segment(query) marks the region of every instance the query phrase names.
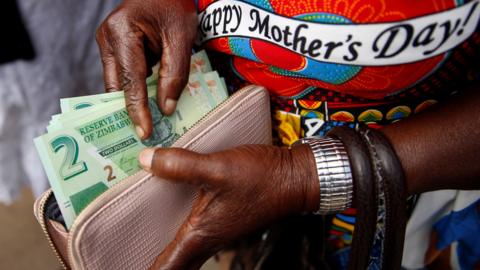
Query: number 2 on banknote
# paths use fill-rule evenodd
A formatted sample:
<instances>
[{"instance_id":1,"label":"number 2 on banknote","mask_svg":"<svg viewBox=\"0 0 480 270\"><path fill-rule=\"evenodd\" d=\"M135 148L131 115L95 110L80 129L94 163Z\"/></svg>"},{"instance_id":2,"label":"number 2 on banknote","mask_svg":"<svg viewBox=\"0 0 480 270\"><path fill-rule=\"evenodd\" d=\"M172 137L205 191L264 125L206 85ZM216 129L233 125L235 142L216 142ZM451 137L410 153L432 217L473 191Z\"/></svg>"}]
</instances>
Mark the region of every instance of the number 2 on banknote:
<instances>
[{"instance_id":1,"label":"number 2 on banknote","mask_svg":"<svg viewBox=\"0 0 480 270\"><path fill-rule=\"evenodd\" d=\"M103 170L108 171L108 175L107 180L108 182L112 181L116 179L116 176L113 175L113 169L111 165L108 165L103 168L105 169Z\"/></svg>"},{"instance_id":2,"label":"number 2 on banknote","mask_svg":"<svg viewBox=\"0 0 480 270\"><path fill-rule=\"evenodd\" d=\"M78 161L78 154L79 150L77 141L73 137L69 136L61 136L54 139L51 143L52 149L56 154L60 149L65 148L65 155L62 163L59 172L61 176L64 180L68 180L84 172L88 171L86 163L82 161Z\"/></svg>"}]
</instances>

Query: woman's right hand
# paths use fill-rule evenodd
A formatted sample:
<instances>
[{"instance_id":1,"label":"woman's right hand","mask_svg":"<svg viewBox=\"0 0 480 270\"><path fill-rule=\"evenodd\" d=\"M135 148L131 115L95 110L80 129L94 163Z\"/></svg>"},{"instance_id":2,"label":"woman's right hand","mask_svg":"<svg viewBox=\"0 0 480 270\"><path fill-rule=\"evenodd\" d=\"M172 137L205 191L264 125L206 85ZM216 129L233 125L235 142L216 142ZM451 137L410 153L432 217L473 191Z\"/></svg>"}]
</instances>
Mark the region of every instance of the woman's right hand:
<instances>
[{"instance_id":1,"label":"woman's right hand","mask_svg":"<svg viewBox=\"0 0 480 270\"><path fill-rule=\"evenodd\" d=\"M208 154L202 154L179 148L148 148L142 151L139 157L140 163L145 170L166 180L176 183L187 183L197 188L198 194L194 202L189 216L179 229L175 237L157 258L150 269L169 270L199 269L208 258L227 245L259 229L267 227L275 221L290 215L317 211L320 204L320 189L315 160L310 147L306 145L299 145L289 148L264 145L244 145L239 147Z\"/></svg>"},{"instance_id":2,"label":"woman's right hand","mask_svg":"<svg viewBox=\"0 0 480 270\"><path fill-rule=\"evenodd\" d=\"M105 87L107 92L121 90L125 91L127 109L139 136L143 139L150 137L152 129L152 120L148 106L146 85L145 81L151 67L160 59L160 64L157 94L158 105L164 114L171 115L174 111L179 97L188 80L190 57L193 44L196 36L197 20L195 5L193 0L126 0L110 14L97 30L96 37L99 47L104 70Z\"/></svg>"}]
</instances>

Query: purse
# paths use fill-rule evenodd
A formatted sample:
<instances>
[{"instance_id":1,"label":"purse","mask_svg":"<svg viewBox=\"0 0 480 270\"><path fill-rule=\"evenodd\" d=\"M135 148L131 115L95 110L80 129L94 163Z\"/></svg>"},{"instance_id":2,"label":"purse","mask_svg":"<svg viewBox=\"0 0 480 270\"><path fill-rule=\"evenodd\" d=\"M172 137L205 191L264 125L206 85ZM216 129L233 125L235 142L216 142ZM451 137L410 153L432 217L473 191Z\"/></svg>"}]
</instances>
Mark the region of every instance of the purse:
<instances>
[{"instance_id":1,"label":"purse","mask_svg":"<svg viewBox=\"0 0 480 270\"><path fill-rule=\"evenodd\" d=\"M69 231L59 222L49 218L47 211L55 201L52 191L48 190L35 201L34 213L52 248L65 269L148 269L168 243L173 240L178 229L189 214L196 195L196 189L191 185L169 182L144 171L140 171L117 184L98 197L79 214ZM270 106L268 93L264 88L252 85L239 90L198 122L187 132L176 141L172 147L179 147L203 153L213 152L245 144L272 144Z\"/></svg>"}]
</instances>

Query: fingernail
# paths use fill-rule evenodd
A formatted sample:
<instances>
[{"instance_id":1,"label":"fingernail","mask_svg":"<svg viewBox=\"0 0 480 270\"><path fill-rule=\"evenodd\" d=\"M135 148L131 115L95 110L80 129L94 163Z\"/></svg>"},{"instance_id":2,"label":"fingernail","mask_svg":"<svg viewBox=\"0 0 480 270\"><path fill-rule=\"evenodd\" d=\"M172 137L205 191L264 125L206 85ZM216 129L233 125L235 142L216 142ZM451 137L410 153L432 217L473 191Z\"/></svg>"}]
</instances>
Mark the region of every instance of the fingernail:
<instances>
[{"instance_id":1,"label":"fingernail","mask_svg":"<svg viewBox=\"0 0 480 270\"><path fill-rule=\"evenodd\" d=\"M139 156L139 160L140 164L146 171L151 172L151 167L153 158L155 151L155 149L151 148L147 148L142 151Z\"/></svg>"},{"instance_id":2,"label":"fingernail","mask_svg":"<svg viewBox=\"0 0 480 270\"><path fill-rule=\"evenodd\" d=\"M140 139L146 139L144 138L145 134L145 131L139 126L135 126L135 128L136 132Z\"/></svg>"},{"instance_id":3,"label":"fingernail","mask_svg":"<svg viewBox=\"0 0 480 270\"><path fill-rule=\"evenodd\" d=\"M176 108L177 100L171 99L172 98L167 98L165 102L165 107L164 107L166 114L172 114Z\"/></svg>"}]
</instances>

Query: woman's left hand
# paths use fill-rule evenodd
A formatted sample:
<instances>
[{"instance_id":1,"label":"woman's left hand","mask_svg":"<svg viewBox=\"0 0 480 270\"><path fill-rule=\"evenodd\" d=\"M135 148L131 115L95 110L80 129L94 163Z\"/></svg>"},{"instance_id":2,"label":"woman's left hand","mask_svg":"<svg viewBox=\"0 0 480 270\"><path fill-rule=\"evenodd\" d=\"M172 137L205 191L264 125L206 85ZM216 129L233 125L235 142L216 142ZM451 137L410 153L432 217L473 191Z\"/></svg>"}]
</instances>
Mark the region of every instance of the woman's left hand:
<instances>
[{"instance_id":1,"label":"woman's left hand","mask_svg":"<svg viewBox=\"0 0 480 270\"><path fill-rule=\"evenodd\" d=\"M199 190L199 195L193 206L191 213L178 232L175 238L156 259L152 269L199 269L205 261L227 244L260 228L265 227L274 221L287 215L304 212L313 212L319 208L319 187L314 158L309 147L303 144L290 149L263 145L249 145L211 154L200 154L182 149L146 149L140 155L140 162L146 170L167 180L195 185Z\"/></svg>"}]
</instances>

